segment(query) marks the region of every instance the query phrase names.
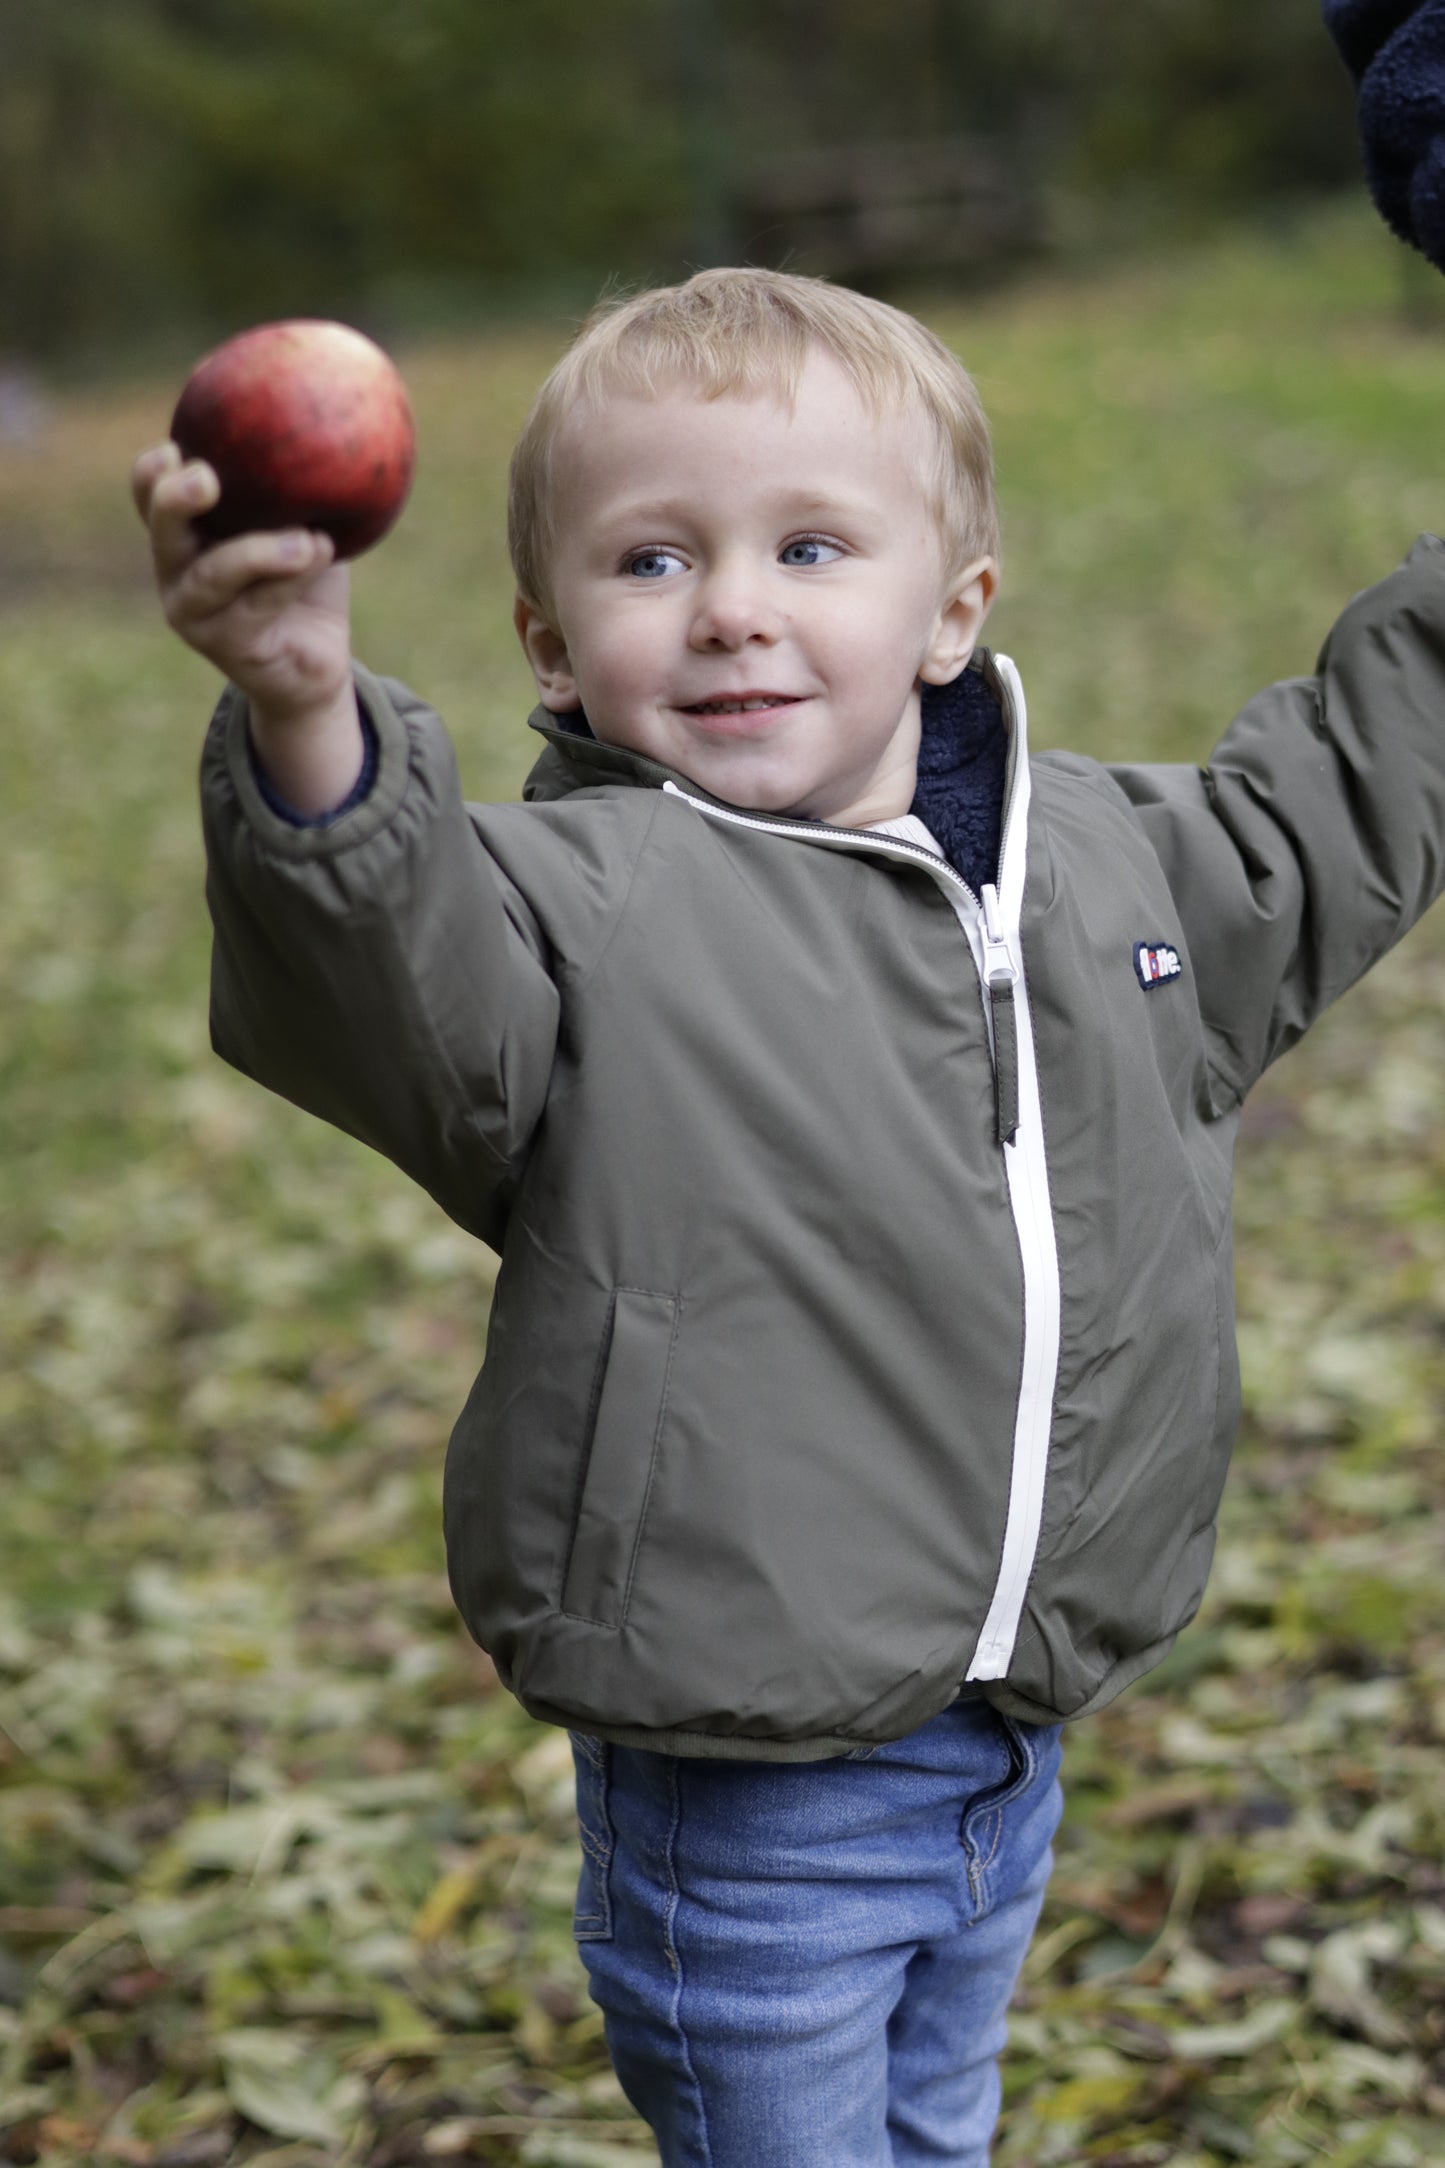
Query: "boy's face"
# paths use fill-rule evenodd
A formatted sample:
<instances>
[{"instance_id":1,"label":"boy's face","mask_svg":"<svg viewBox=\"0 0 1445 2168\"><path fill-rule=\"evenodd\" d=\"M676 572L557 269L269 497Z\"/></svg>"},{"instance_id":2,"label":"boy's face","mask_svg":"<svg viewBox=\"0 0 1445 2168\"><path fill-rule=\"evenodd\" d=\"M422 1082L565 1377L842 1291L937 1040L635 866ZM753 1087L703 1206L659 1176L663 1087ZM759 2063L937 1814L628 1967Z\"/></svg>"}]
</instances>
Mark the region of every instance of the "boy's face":
<instances>
[{"instance_id":1,"label":"boy's face","mask_svg":"<svg viewBox=\"0 0 1445 2168\"><path fill-rule=\"evenodd\" d=\"M555 627L520 600L516 620L546 705L560 713L582 706L597 737L670 765L729 803L856 826L906 812L914 795L922 681L947 683L966 663L992 598L996 575L988 558L947 580L928 488L930 442L922 416L874 416L833 357L816 349L807 361L793 411L774 396L703 398L684 381L653 398L619 393L568 416L555 449L558 547L552 569Z\"/></svg>"}]
</instances>

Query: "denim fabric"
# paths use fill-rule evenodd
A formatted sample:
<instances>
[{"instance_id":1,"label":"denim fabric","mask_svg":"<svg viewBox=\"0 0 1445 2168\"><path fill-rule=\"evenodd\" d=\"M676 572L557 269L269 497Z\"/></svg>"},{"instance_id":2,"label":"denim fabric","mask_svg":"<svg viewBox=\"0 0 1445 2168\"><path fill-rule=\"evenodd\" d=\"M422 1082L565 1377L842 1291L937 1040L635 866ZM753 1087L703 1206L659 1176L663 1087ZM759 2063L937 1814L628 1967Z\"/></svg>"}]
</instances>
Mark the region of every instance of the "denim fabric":
<instances>
[{"instance_id":1,"label":"denim fabric","mask_svg":"<svg viewBox=\"0 0 1445 2168\"><path fill-rule=\"evenodd\" d=\"M961 1701L905 1739L836 1760L788 1764L681 1758L574 1737L583 1862L574 1927L620 2083L656 2134L665 2168L985 2168L999 2103L998 2055L1005 2039L1005 2013L1042 1901L1061 1802L1059 1728L1014 1724L980 1700Z\"/></svg>"}]
</instances>

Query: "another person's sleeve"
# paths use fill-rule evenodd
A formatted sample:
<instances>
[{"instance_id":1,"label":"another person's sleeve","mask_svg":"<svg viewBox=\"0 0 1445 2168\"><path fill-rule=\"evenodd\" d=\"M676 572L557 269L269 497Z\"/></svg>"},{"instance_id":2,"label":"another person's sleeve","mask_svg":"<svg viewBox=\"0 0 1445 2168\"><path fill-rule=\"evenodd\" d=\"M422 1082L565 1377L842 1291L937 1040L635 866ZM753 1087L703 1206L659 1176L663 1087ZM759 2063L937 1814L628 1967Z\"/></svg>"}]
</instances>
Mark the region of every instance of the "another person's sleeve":
<instances>
[{"instance_id":1,"label":"another person's sleeve","mask_svg":"<svg viewBox=\"0 0 1445 2168\"><path fill-rule=\"evenodd\" d=\"M1266 1066L1297 1040L1322 1011L1400 939L1445 887L1445 543L1427 535L1392 576L1354 599L1327 639L1315 676L1273 685L1244 707L1204 768L1114 765L1108 771L1127 795L1165 873L1184 930L1208 1047L1214 1096L1221 1111L1241 1099Z\"/></svg>"},{"instance_id":2,"label":"another person's sleeve","mask_svg":"<svg viewBox=\"0 0 1445 2168\"><path fill-rule=\"evenodd\" d=\"M1323 16L1357 89L1359 134L1366 178L1377 208L1390 228L1438 266L1445 269L1445 0L1323 0Z\"/></svg>"},{"instance_id":3,"label":"another person's sleeve","mask_svg":"<svg viewBox=\"0 0 1445 2168\"><path fill-rule=\"evenodd\" d=\"M438 718L402 688L358 670L358 693L378 744L375 777L366 797L326 825L296 826L266 803L249 756L244 696L229 687L217 710L202 758L202 809L208 861L207 896L214 925L210 1029L215 1050L242 1072L384 1153L424 1186L453 1218L494 1244L548 1090L560 1003L534 916L485 848L462 798L451 744Z\"/></svg>"}]
</instances>

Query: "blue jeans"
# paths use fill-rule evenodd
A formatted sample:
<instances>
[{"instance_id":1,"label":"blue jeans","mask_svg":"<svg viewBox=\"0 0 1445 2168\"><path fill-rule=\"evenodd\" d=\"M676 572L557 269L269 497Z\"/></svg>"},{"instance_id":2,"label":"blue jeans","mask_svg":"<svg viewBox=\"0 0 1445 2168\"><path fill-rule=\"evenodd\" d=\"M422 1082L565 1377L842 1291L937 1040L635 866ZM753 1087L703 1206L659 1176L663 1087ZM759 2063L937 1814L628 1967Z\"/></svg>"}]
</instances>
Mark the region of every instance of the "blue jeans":
<instances>
[{"instance_id":1,"label":"blue jeans","mask_svg":"<svg viewBox=\"0 0 1445 2168\"><path fill-rule=\"evenodd\" d=\"M1001 2095L996 2061L1005 2037L1005 2014L1043 1898L1060 1807L1058 1728L1014 1724L980 1700L960 1701L905 1739L839 1759L789 1764L675 1757L574 1737L583 1861L574 1929L620 2084L656 2135L665 2168L985 2168Z\"/></svg>"}]
</instances>

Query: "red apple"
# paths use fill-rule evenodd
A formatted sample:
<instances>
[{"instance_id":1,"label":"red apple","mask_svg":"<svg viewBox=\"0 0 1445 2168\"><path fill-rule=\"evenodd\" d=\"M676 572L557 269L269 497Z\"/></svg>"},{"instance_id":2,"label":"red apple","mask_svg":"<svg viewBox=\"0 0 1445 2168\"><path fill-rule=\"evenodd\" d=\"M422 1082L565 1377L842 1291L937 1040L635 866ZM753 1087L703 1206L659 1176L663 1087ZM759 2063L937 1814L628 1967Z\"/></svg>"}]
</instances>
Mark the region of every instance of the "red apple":
<instances>
[{"instance_id":1,"label":"red apple","mask_svg":"<svg viewBox=\"0 0 1445 2168\"><path fill-rule=\"evenodd\" d=\"M328 532L341 559L355 557L381 539L399 515L410 488L415 462L415 429L405 386L391 359L367 337L343 324L319 320L293 320L261 325L230 340L203 359L186 382L172 420L170 433L186 459L204 459L216 470L222 490L218 504L195 523L208 543L256 529L300 527Z\"/></svg>"}]
</instances>

